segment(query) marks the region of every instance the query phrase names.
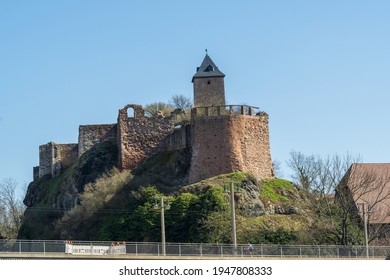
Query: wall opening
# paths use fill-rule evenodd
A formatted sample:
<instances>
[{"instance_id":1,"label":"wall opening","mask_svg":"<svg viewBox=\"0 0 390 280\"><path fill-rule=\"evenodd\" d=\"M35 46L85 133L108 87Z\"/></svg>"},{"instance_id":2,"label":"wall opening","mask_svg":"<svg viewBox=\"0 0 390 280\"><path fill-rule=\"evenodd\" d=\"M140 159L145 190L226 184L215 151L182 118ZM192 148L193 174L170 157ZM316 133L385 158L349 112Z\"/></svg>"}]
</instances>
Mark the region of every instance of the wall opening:
<instances>
[{"instance_id":1,"label":"wall opening","mask_svg":"<svg viewBox=\"0 0 390 280\"><path fill-rule=\"evenodd\" d=\"M135 110L131 107L130 106L127 110L127 117L130 118L134 118L135 116Z\"/></svg>"}]
</instances>

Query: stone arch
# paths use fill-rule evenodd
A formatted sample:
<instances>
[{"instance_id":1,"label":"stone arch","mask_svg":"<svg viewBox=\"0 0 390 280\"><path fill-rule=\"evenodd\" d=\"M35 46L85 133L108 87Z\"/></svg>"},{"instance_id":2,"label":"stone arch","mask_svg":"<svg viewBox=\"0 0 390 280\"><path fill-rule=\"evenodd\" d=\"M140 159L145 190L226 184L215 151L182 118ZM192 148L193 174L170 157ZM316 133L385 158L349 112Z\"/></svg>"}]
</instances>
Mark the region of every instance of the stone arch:
<instances>
[{"instance_id":1,"label":"stone arch","mask_svg":"<svg viewBox=\"0 0 390 280\"><path fill-rule=\"evenodd\" d=\"M142 106L141 105L133 104L129 104L124 107L124 108L120 110L120 115L125 118L133 117L134 119L138 119L145 118L145 112ZM130 116L128 115L129 109L132 109L133 114Z\"/></svg>"},{"instance_id":2,"label":"stone arch","mask_svg":"<svg viewBox=\"0 0 390 280\"><path fill-rule=\"evenodd\" d=\"M135 116L135 111L133 107L129 107L129 109L128 107L126 111L127 115L127 118L134 118Z\"/></svg>"}]
</instances>

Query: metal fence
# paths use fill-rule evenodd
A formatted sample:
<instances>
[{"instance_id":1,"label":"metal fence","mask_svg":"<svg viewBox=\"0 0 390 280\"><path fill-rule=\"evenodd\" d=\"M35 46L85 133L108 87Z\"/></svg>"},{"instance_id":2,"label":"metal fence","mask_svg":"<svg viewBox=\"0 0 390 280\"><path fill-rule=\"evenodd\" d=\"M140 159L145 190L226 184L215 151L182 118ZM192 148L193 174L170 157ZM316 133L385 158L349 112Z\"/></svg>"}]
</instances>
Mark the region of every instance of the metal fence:
<instances>
[{"instance_id":1,"label":"metal fence","mask_svg":"<svg viewBox=\"0 0 390 280\"><path fill-rule=\"evenodd\" d=\"M336 246L322 245L318 246L312 245L281 245L255 244L253 247L252 255L258 257L306 258L367 258L366 253L366 248L363 246ZM166 256L178 256L197 257L201 256L210 257L247 257L251 255L247 249L248 245L244 244L237 245L237 250L235 250L233 245L227 244L195 243L166 243ZM10 241L0 240L0 253L3 254L60 254L65 252L66 241L39 240L16 240ZM162 256L162 243L131 242L126 242L126 254L138 256ZM369 246L369 258L385 258L390 255L390 246ZM110 246L111 242L85 241L73 241L72 244L95 246Z\"/></svg>"}]
</instances>

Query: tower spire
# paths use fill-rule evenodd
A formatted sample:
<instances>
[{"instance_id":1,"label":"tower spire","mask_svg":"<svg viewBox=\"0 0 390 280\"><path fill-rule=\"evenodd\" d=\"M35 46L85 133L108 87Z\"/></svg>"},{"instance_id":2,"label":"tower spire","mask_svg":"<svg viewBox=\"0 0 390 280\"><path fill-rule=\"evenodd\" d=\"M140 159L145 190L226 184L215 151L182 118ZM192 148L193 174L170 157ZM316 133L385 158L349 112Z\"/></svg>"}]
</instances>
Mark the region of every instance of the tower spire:
<instances>
[{"instance_id":1,"label":"tower spire","mask_svg":"<svg viewBox=\"0 0 390 280\"><path fill-rule=\"evenodd\" d=\"M202 107L203 106L225 106L225 100L224 79L225 75L221 72L212 60L208 54L208 50L205 49L206 54L200 67L197 67L196 72L192 79L194 87L194 106Z\"/></svg>"}]
</instances>

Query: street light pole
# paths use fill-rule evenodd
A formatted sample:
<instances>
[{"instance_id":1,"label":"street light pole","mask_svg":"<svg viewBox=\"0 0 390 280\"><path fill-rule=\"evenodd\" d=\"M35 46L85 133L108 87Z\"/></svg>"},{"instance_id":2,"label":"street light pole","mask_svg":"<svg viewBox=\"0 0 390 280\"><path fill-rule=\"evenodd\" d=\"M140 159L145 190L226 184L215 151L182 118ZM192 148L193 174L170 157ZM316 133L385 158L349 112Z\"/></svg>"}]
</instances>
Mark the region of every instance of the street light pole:
<instances>
[{"instance_id":1,"label":"street light pole","mask_svg":"<svg viewBox=\"0 0 390 280\"><path fill-rule=\"evenodd\" d=\"M237 244L236 229L235 210L235 205L234 190L234 186L232 181L230 184L230 196L231 214L232 233L232 240L234 248L234 255L238 254L237 253Z\"/></svg>"},{"instance_id":2,"label":"street light pole","mask_svg":"<svg viewBox=\"0 0 390 280\"><path fill-rule=\"evenodd\" d=\"M368 209L366 209L366 203L360 203L362 210L364 226L364 233L365 243L366 257L369 258L369 254L368 239Z\"/></svg>"},{"instance_id":3,"label":"street light pole","mask_svg":"<svg viewBox=\"0 0 390 280\"><path fill-rule=\"evenodd\" d=\"M232 241L234 249L234 255L238 254L237 253L237 245L236 228L235 209L235 197L234 186L233 182L230 182L230 198L231 216L232 234ZM229 191L227 189L226 184L225 186L224 193L229 193ZM239 186L237 192L240 192Z\"/></svg>"},{"instance_id":4,"label":"street light pole","mask_svg":"<svg viewBox=\"0 0 390 280\"><path fill-rule=\"evenodd\" d=\"M162 255L165 256L166 256L166 250L165 233L165 221L164 204L163 197L160 197L160 201L161 217L161 230L162 248Z\"/></svg>"},{"instance_id":5,"label":"street light pole","mask_svg":"<svg viewBox=\"0 0 390 280\"><path fill-rule=\"evenodd\" d=\"M365 208L366 204L363 204L363 208L364 224L364 230L365 240L366 254L367 258L369 258L368 241L368 209Z\"/></svg>"}]
</instances>

